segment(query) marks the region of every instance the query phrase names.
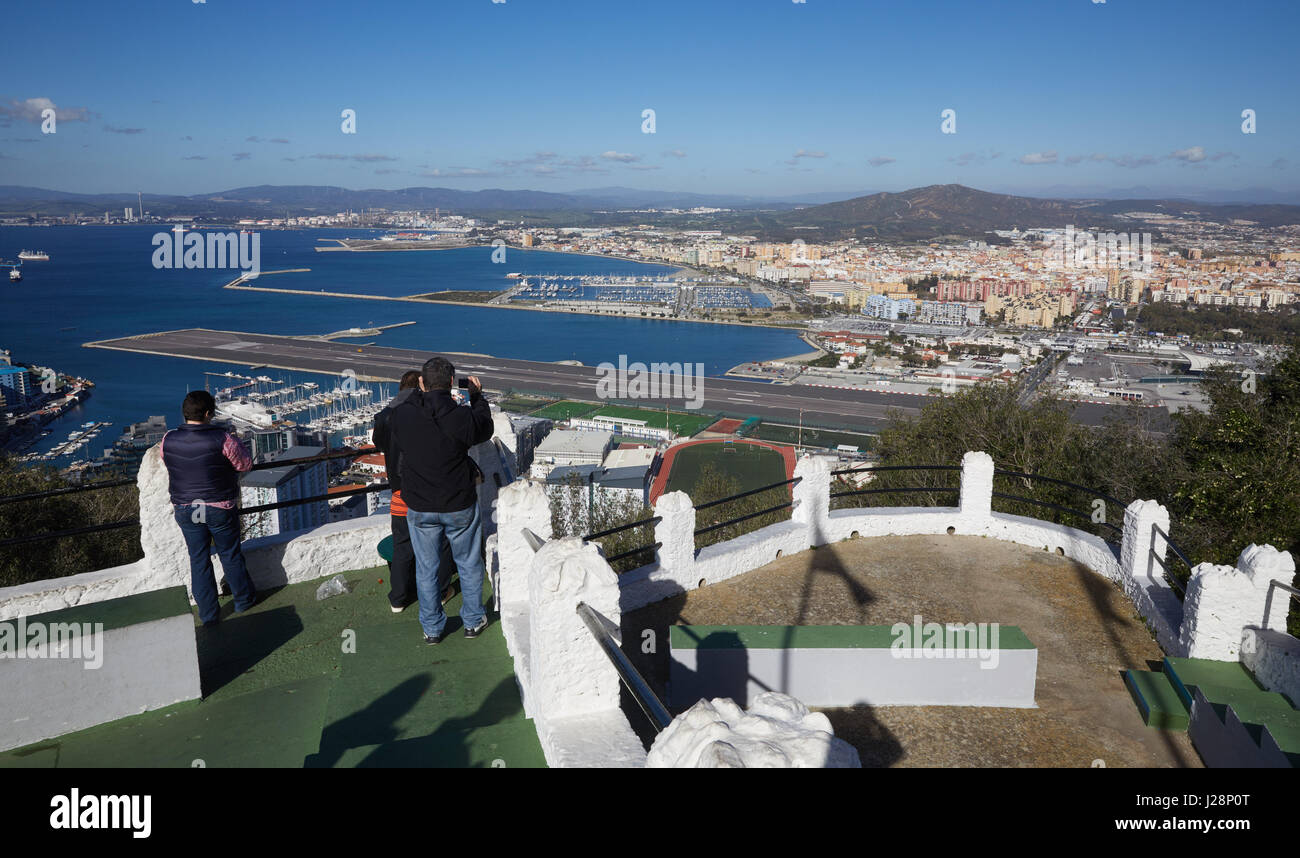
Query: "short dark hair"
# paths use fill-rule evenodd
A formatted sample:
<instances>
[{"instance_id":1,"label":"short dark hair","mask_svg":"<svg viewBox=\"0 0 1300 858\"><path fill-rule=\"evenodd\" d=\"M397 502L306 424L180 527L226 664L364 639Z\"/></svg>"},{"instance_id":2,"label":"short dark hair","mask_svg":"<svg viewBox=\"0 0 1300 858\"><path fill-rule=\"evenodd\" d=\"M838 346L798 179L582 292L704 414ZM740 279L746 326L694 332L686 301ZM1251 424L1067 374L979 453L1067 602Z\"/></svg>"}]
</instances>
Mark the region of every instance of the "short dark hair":
<instances>
[{"instance_id":1,"label":"short dark hair","mask_svg":"<svg viewBox=\"0 0 1300 858\"><path fill-rule=\"evenodd\" d=\"M449 361L442 357L434 357L425 362L422 367L423 377L427 390L450 390L455 382L455 368Z\"/></svg>"},{"instance_id":2,"label":"short dark hair","mask_svg":"<svg viewBox=\"0 0 1300 858\"><path fill-rule=\"evenodd\" d=\"M187 421L204 421L209 413L215 411L216 404L213 396L205 390L195 390L188 393L182 404L182 416Z\"/></svg>"},{"instance_id":3,"label":"short dark hair","mask_svg":"<svg viewBox=\"0 0 1300 858\"><path fill-rule=\"evenodd\" d=\"M407 370L401 377L399 385L399 390L412 389L418 389L421 372L418 370Z\"/></svg>"}]
</instances>

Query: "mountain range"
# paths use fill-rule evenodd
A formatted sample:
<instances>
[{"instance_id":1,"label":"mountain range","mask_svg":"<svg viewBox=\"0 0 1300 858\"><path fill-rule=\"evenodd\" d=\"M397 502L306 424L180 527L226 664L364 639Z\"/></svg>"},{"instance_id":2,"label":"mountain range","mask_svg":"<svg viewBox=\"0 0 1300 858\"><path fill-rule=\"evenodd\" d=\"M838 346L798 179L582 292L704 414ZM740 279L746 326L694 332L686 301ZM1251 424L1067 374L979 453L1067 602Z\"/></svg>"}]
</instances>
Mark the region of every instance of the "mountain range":
<instances>
[{"instance_id":1,"label":"mountain range","mask_svg":"<svg viewBox=\"0 0 1300 858\"><path fill-rule=\"evenodd\" d=\"M1089 198L1048 198L994 193L953 184L927 186L896 193L881 192L840 199L837 194L816 194L782 199L640 190L620 187L593 188L564 194L530 190L421 188L352 190L333 186L254 186L195 196L144 194L145 210L161 218L188 216L218 221L246 217L331 214L351 209L424 210L439 208L466 215L493 218L512 215L530 222L548 225L640 222L642 217L616 213L626 209L718 207L732 211L678 217L679 222L706 223L732 231L788 238L798 235L834 238L851 236L919 240L949 235L979 237L995 229L1075 226L1081 228L1134 228L1135 219L1127 213L1146 212L1224 223L1240 219L1268 227L1300 223L1300 206L1277 203L1205 203L1177 197ZM116 213L138 205L136 193L82 194L21 186L0 186L0 216L14 216Z\"/></svg>"}]
</instances>

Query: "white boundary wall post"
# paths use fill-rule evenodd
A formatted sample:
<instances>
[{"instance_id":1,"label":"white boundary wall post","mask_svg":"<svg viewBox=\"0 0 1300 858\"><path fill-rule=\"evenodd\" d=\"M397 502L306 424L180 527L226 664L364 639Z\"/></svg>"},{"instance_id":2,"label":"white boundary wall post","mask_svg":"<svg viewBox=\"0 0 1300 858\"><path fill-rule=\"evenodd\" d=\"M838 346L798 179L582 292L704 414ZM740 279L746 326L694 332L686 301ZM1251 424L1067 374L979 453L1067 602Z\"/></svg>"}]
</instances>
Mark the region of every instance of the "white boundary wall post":
<instances>
[{"instance_id":1,"label":"white boundary wall post","mask_svg":"<svg viewBox=\"0 0 1300 858\"><path fill-rule=\"evenodd\" d=\"M965 522L987 523L991 518L992 513L991 506L995 465L991 456L984 452L968 451L963 455L962 463L959 506L961 519Z\"/></svg>"},{"instance_id":2,"label":"white boundary wall post","mask_svg":"<svg viewBox=\"0 0 1300 858\"><path fill-rule=\"evenodd\" d=\"M174 511L169 492L169 474L159 454L159 445L155 444L146 451L138 470L137 481L139 503L140 537L148 585L142 588L146 590L158 589L179 584L185 586L192 599L188 550L182 533L174 518ZM214 571L219 581L222 575L219 559L214 561Z\"/></svg>"},{"instance_id":3,"label":"white boundary wall post","mask_svg":"<svg viewBox=\"0 0 1300 858\"><path fill-rule=\"evenodd\" d=\"M619 680L617 672L575 609L583 601L617 627L620 618L618 577L600 555L597 544L584 544L578 536L549 541L534 557L528 586L531 684L528 697L534 717L548 721L619 708Z\"/></svg>"},{"instance_id":4,"label":"white boundary wall post","mask_svg":"<svg viewBox=\"0 0 1300 858\"><path fill-rule=\"evenodd\" d=\"M528 581L535 553L522 534L525 528L544 540L549 540L552 534L550 509L546 492L540 484L521 479L502 487L498 495L497 504L498 531L497 539L500 597L502 604L526 601L529 597Z\"/></svg>"},{"instance_id":5,"label":"white boundary wall post","mask_svg":"<svg viewBox=\"0 0 1300 858\"><path fill-rule=\"evenodd\" d=\"M1258 609L1252 616L1247 617L1244 625L1255 626L1286 633L1291 593L1281 589L1274 589L1270 605L1269 594L1271 582L1276 582L1290 586L1295 578L1296 564L1291 552L1278 550L1272 546L1251 544L1240 553L1236 566L1251 579L1256 593L1255 599Z\"/></svg>"},{"instance_id":6,"label":"white boundary wall post","mask_svg":"<svg viewBox=\"0 0 1300 858\"><path fill-rule=\"evenodd\" d=\"M1179 643L1187 657L1231 661L1239 660L1243 625L1251 624L1247 619L1252 613L1254 588L1250 579L1232 566L1201 563L1193 570L1184 601L1184 619L1180 630ZM1258 602L1259 612L1256 622L1262 618L1263 603L1261 598Z\"/></svg>"},{"instance_id":7,"label":"white boundary wall post","mask_svg":"<svg viewBox=\"0 0 1300 858\"><path fill-rule=\"evenodd\" d=\"M1156 525L1167 534L1169 530L1169 514L1166 508L1152 500L1135 500L1125 509L1121 548L1121 567L1126 581L1140 581L1150 578L1162 578L1160 567L1151 556L1153 541L1156 555L1163 561L1167 556L1167 542L1154 533L1152 526Z\"/></svg>"},{"instance_id":8,"label":"white boundary wall post","mask_svg":"<svg viewBox=\"0 0 1300 858\"><path fill-rule=\"evenodd\" d=\"M1295 572L1295 562L1289 552L1280 552L1272 546L1252 544L1240 553L1236 567L1204 563L1197 566L1189 585L1185 602L1185 617L1179 639L1189 657L1236 661L1241 657L1244 632L1250 628L1286 632L1286 617L1289 607L1289 594L1285 591L1275 591L1272 605L1268 607L1269 617L1265 617L1269 588L1272 580L1290 584Z\"/></svg>"},{"instance_id":9,"label":"white boundary wall post","mask_svg":"<svg viewBox=\"0 0 1300 858\"><path fill-rule=\"evenodd\" d=\"M808 532L807 545L812 547L826 544L829 515L831 476L829 463L823 458L804 455L796 464L794 476L802 479L793 486L793 505L792 520L806 526Z\"/></svg>"},{"instance_id":10,"label":"white boundary wall post","mask_svg":"<svg viewBox=\"0 0 1300 858\"><path fill-rule=\"evenodd\" d=\"M654 528L654 541L661 543L655 554L659 568L680 582L689 582L694 580L690 573L695 564L695 538L696 514L689 496L681 490L660 495L654 506L654 514L662 519Z\"/></svg>"},{"instance_id":11,"label":"white boundary wall post","mask_svg":"<svg viewBox=\"0 0 1300 858\"><path fill-rule=\"evenodd\" d=\"M1168 509L1154 500L1135 500L1125 508L1120 557L1121 582L1127 596L1155 633L1160 646L1172 655L1185 655L1186 651L1181 641L1181 629L1186 610L1166 580L1156 558L1163 560L1169 555L1167 541L1153 532L1153 524L1168 534L1170 525Z\"/></svg>"}]
</instances>

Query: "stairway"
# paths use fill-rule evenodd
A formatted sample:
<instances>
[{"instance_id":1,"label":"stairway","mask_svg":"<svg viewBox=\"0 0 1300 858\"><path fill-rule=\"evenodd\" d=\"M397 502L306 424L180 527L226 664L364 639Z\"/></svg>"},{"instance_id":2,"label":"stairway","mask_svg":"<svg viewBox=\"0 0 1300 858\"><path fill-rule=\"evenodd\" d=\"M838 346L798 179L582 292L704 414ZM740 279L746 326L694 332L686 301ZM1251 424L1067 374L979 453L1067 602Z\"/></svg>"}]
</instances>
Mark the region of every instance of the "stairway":
<instances>
[{"instance_id":1,"label":"stairway","mask_svg":"<svg viewBox=\"0 0 1300 858\"><path fill-rule=\"evenodd\" d=\"M1124 671L1125 682L1147 726L1187 732L1207 767L1251 767L1300 768L1300 711L1283 695L1264 690L1240 662L1165 657L1161 671Z\"/></svg>"}]
</instances>

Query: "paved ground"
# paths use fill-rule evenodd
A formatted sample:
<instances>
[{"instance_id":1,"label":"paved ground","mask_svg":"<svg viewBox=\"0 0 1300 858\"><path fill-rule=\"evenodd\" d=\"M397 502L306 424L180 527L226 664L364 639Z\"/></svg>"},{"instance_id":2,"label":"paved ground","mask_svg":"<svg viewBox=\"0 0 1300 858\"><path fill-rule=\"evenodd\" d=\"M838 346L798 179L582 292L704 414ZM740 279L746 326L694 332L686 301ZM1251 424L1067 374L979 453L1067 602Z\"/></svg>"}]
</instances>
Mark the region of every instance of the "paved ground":
<instances>
[{"instance_id":1,"label":"paved ground","mask_svg":"<svg viewBox=\"0 0 1300 858\"><path fill-rule=\"evenodd\" d=\"M268 334L185 329L86 343L90 347L175 356L242 365L335 374L352 371L359 380L396 381L405 370L419 366L434 353L380 346L317 341ZM871 430L882 427L893 409L907 416L916 416L927 401L927 397L893 394L877 390L846 390L798 385L773 385L727 378L709 378L703 388L703 414L752 415L795 422L803 411L829 424ZM452 354L451 358L459 371L480 376L488 388L596 401L598 377L595 368L499 358L470 359ZM1117 405L1076 405L1073 419L1088 425L1100 425ZM646 399L631 403L648 407L681 407L681 400Z\"/></svg>"},{"instance_id":2,"label":"paved ground","mask_svg":"<svg viewBox=\"0 0 1300 858\"><path fill-rule=\"evenodd\" d=\"M475 641L464 640L458 617L452 620L453 633L436 648L424 645L413 607L393 615L387 601L386 567L346 574L354 592L316 601L317 581L280 588L247 613L231 617L228 597L223 599L223 622L216 627L195 629L205 698L134 716L1 754L0 767L190 767L200 760L206 767L488 767L539 767L545 764L532 721L524 718L512 666L495 613L488 629ZM453 618L461 605L459 595L448 605ZM349 639L355 642L352 652L344 652Z\"/></svg>"},{"instance_id":3,"label":"paved ground","mask_svg":"<svg viewBox=\"0 0 1300 858\"><path fill-rule=\"evenodd\" d=\"M963 707L861 707L827 711L838 734L858 747L865 766L994 767L1087 767L1100 758L1109 767L1200 767L1200 759L1184 735L1145 727L1119 673L1128 668L1149 669L1163 654L1119 589L1105 578L1064 557L1004 542L964 536L917 536L851 540L782 559L737 578L623 615L624 639L641 641L641 629L655 628L664 641L668 624L894 624L920 614L926 622L992 622L1019 626L1039 649L1036 697L1039 708L1030 710ZM631 653L652 683L661 686L668 669L666 646L655 656Z\"/></svg>"}]
</instances>

